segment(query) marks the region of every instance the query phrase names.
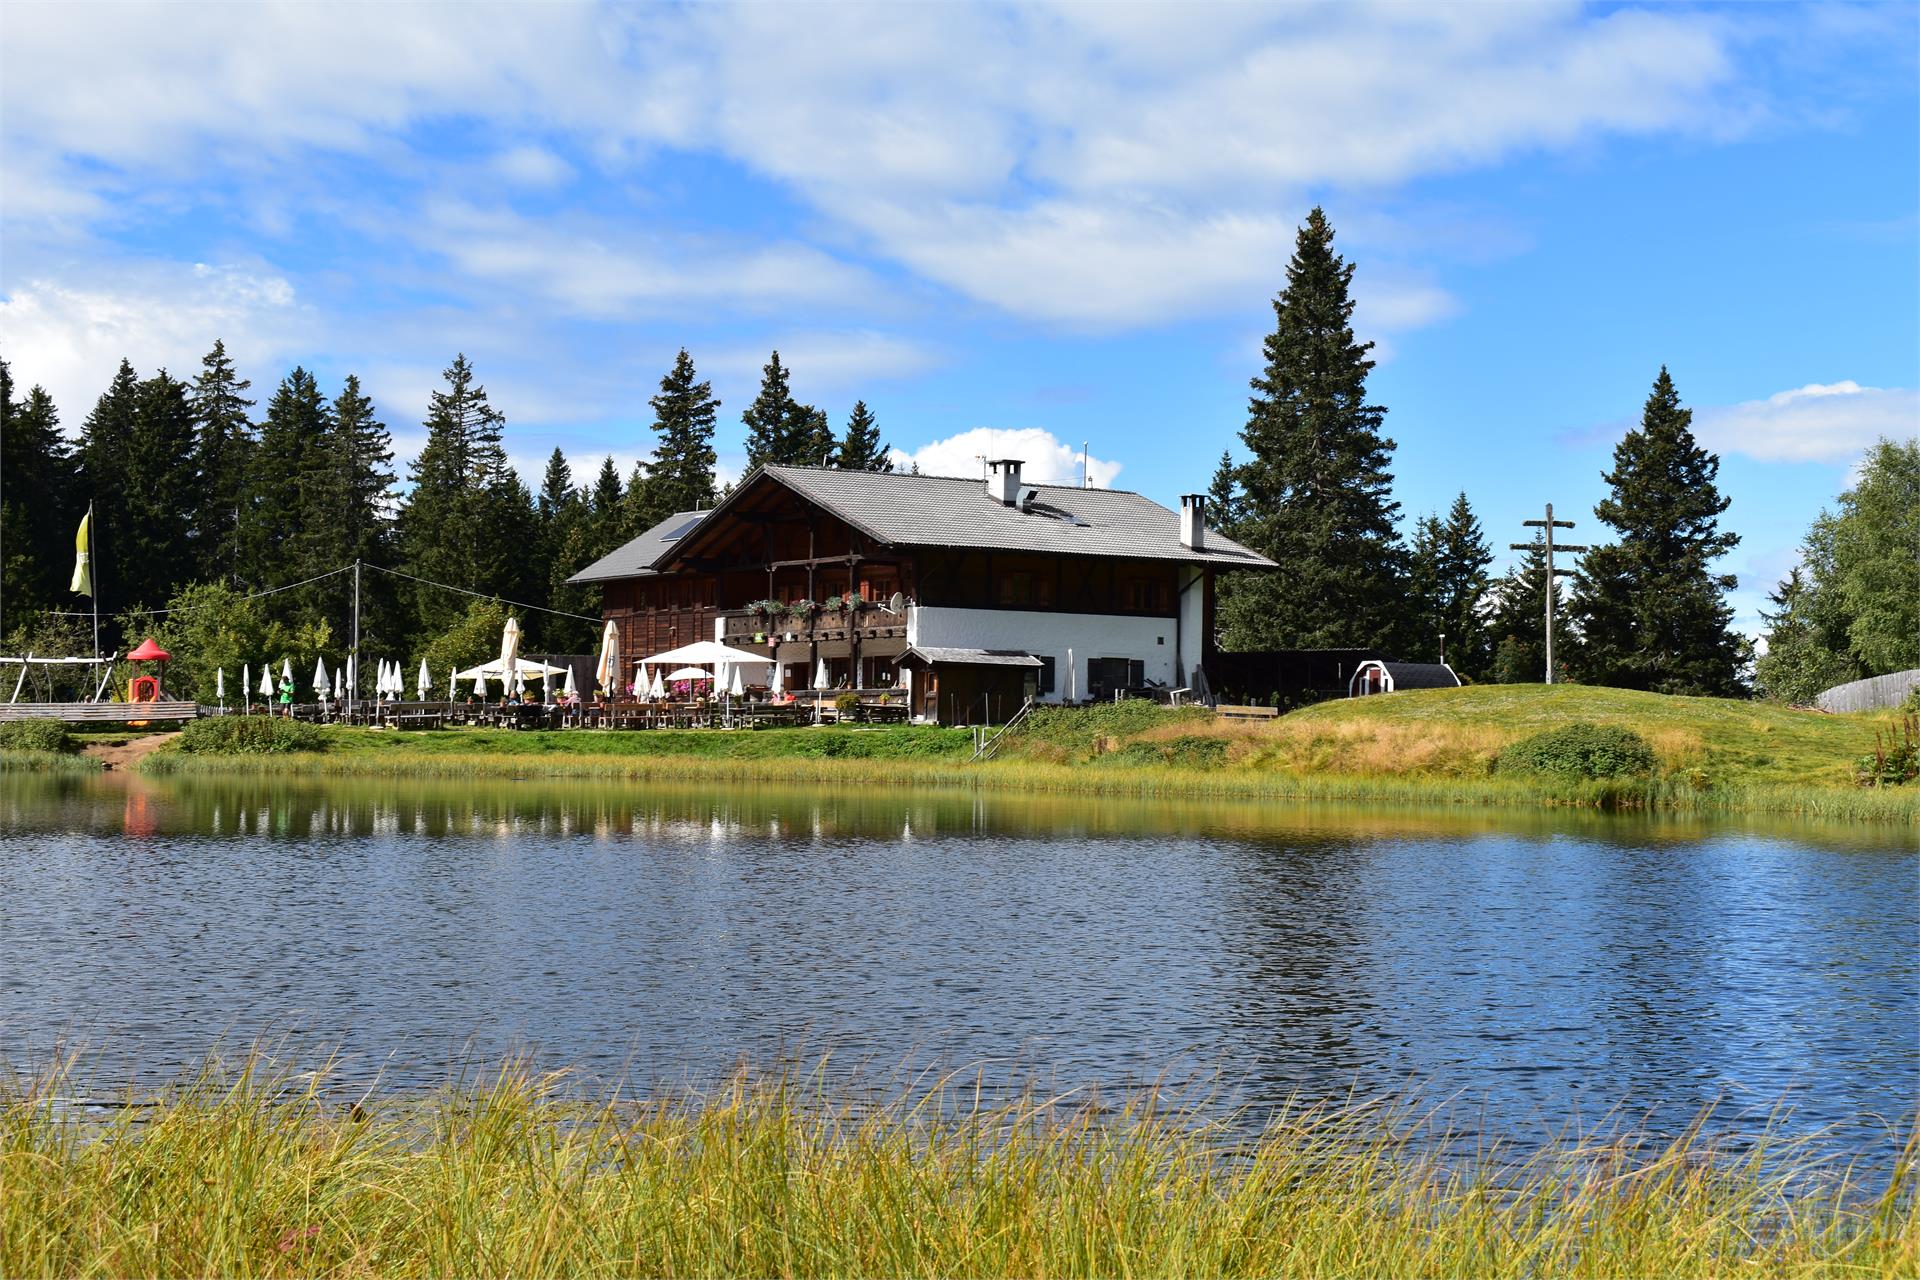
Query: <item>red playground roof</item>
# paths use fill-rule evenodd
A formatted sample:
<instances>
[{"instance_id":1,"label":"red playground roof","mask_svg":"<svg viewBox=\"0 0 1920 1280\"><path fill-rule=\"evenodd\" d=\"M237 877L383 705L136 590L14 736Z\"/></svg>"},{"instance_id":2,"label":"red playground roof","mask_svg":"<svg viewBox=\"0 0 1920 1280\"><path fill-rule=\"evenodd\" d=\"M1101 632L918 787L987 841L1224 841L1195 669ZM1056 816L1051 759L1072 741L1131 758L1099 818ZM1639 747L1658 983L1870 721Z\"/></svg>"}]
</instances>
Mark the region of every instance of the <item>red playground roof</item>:
<instances>
[{"instance_id":1,"label":"red playground roof","mask_svg":"<svg viewBox=\"0 0 1920 1280\"><path fill-rule=\"evenodd\" d=\"M128 660L139 661L165 661L170 660L170 654L149 637L139 646L127 655Z\"/></svg>"}]
</instances>

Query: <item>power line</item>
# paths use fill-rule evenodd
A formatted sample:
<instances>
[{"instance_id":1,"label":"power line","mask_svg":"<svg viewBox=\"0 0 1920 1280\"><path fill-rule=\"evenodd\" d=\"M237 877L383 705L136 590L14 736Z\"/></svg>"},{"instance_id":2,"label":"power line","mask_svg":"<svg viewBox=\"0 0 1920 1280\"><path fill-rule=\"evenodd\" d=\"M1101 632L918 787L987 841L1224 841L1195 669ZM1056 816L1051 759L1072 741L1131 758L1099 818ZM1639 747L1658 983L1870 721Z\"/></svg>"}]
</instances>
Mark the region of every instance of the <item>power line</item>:
<instances>
[{"instance_id":1,"label":"power line","mask_svg":"<svg viewBox=\"0 0 1920 1280\"><path fill-rule=\"evenodd\" d=\"M294 583L250 593L239 597L239 602L254 600L313 584L351 571L352 566L346 566ZM180 612L197 612L209 609L231 607L232 602L222 602L188 606L153 608L136 608L130 611L143 615L156 615ZM87 617L91 615L85 611L59 611L48 610L42 611L52 616Z\"/></svg>"},{"instance_id":2,"label":"power line","mask_svg":"<svg viewBox=\"0 0 1920 1280\"><path fill-rule=\"evenodd\" d=\"M604 620L600 617L579 614L502 598L495 594L470 590L446 584L368 562L365 567L394 576L479 599L498 600L504 604L520 608L588 622L599 623Z\"/></svg>"}]
</instances>

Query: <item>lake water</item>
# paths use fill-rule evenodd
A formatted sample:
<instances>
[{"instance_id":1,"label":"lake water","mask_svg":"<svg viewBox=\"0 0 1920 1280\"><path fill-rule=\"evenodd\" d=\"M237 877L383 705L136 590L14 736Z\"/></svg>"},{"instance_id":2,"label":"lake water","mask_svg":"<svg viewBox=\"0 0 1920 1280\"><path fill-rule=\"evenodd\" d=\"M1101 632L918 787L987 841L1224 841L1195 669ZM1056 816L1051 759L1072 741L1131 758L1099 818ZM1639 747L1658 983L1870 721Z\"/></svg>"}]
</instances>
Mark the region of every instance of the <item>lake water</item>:
<instances>
[{"instance_id":1,"label":"lake water","mask_svg":"<svg viewBox=\"0 0 1920 1280\"><path fill-rule=\"evenodd\" d=\"M1471 1107L1474 1123L1523 1142L1621 1106L1663 1128L1720 1099L1729 1128L1787 1100L1794 1130L1838 1124L1863 1151L1885 1149L1871 1119L1910 1116L1920 1095L1920 848L1911 829L1554 815L1350 810L865 790L841 793L519 782L163 780L0 776L0 1058L30 1067L64 1041L90 1044L96 1077L141 1084L170 1078L214 1046L279 1036L302 1052L337 1046L348 1071L406 1088L441 1083L459 1063L516 1053L640 1084L710 1080L740 1061L818 1060L875 1072L942 1064L1063 1086L1204 1078L1252 1114L1286 1096L1419 1093Z\"/></svg>"}]
</instances>

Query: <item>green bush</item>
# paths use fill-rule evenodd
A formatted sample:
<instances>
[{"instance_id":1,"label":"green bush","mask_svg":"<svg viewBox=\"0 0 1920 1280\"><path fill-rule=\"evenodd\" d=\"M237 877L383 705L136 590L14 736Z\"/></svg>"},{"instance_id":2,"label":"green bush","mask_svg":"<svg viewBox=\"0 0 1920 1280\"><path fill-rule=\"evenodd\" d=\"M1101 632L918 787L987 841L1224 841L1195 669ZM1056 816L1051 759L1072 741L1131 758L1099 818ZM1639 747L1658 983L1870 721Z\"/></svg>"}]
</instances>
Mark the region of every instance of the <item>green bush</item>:
<instances>
[{"instance_id":1,"label":"green bush","mask_svg":"<svg viewBox=\"0 0 1920 1280\"><path fill-rule=\"evenodd\" d=\"M65 753L74 749L74 742L61 721L42 719L32 719L0 723L0 750Z\"/></svg>"},{"instance_id":2,"label":"green bush","mask_svg":"<svg viewBox=\"0 0 1920 1280\"><path fill-rule=\"evenodd\" d=\"M189 723L179 734L179 750L199 754L256 755L319 751L324 748L324 734L314 725L274 716L220 716L200 719Z\"/></svg>"},{"instance_id":3,"label":"green bush","mask_svg":"<svg viewBox=\"0 0 1920 1280\"><path fill-rule=\"evenodd\" d=\"M1656 761L1651 747L1640 735L1624 727L1578 723L1536 734L1506 747L1498 756L1498 771L1538 773L1592 779L1642 775L1654 771Z\"/></svg>"}]
</instances>

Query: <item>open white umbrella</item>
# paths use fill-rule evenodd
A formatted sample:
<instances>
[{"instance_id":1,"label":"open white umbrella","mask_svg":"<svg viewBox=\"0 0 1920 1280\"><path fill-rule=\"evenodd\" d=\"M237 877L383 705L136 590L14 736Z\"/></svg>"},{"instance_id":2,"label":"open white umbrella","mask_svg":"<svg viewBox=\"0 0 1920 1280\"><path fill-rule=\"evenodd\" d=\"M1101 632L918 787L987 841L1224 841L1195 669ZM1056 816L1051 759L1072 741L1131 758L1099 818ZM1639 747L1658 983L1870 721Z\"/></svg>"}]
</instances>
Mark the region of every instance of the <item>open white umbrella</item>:
<instances>
[{"instance_id":1,"label":"open white umbrella","mask_svg":"<svg viewBox=\"0 0 1920 1280\"><path fill-rule=\"evenodd\" d=\"M743 696L744 690L741 668L737 663L730 670L731 680L728 689L729 696L737 698Z\"/></svg>"},{"instance_id":2,"label":"open white umbrella","mask_svg":"<svg viewBox=\"0 0 1920 1280\"><path fill-rule=\"evenodd\" d=\"M656 669L653 674L649 694L654 700L662 699L667 695L660 671Z\"/></svg>"},{"instance_id":3,"label":"open white umbrella","mask_svg":"<svg viewBox=\"0 0 1920 1280\"><path fill-rule=\"evenodd\" d=\"M416 695L422 702L426 699L431 680L429 668L425 659L423 658L418 669L416 683Z\"/></svg>"},{"instance_id":4,"label":"open white umbrella","mask_svg":"<svg viewBox=\"0 0 1920 1280\"><path fill-rule=\"evenodd\" d=\"M826 661L824 657L819 659L812 687L816 690L825 690L830 687L830 683Z\"/></svg>"},{"instance_id":5,"label":"open white umbrella","mask_svg":"<svg viewBox=\"0 0 1920 1280\"><path fill-rule=\"evenodd\" d=\"M322 656L316 660L316 667L313 679L313 686L316 696L323 699L328 696L331 688L331 682Z\"/></svg>"},{"instance_id":6,"label":"open white umbrella","mask_svg":"<svg viewBox=\"0 0 1920 1280\"><path fill-rule=\"evenodd\" d=\"M668 682L691 681L708 681L713 679L712 675L705 670L695 667L683 667L670 672L665 678Z\"/></svg>"},{"instance_id":7,"label":"open white umbrella","mask_svg":"<svg viewBox=\"0 0 1920 1280\"><path fill-rule=\"evenodd\" d=\"M605 695L612 696L620 674L619 665L619 630L616 622L610 619L605 622L599 654L593 673L595 680Z\"/></svg>"},{"instance_id":8,"label":"open white umbrella","mask_svg":"<svg viewBox=\"0 0 1920 1280\"><path fill-rule=\"evenodd\" d=\"M270 664L263 664L262 676L259 686L259 691L263 698L271 698L274 691Z\"/></svg>"}]
</instances>

